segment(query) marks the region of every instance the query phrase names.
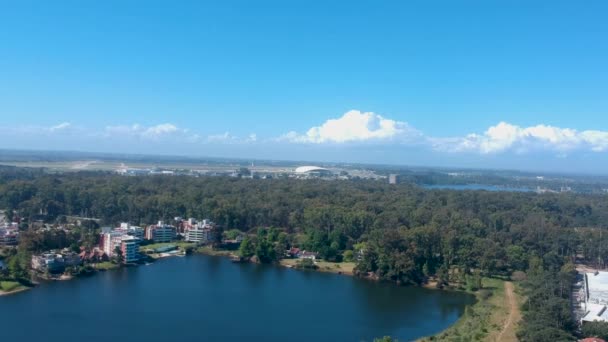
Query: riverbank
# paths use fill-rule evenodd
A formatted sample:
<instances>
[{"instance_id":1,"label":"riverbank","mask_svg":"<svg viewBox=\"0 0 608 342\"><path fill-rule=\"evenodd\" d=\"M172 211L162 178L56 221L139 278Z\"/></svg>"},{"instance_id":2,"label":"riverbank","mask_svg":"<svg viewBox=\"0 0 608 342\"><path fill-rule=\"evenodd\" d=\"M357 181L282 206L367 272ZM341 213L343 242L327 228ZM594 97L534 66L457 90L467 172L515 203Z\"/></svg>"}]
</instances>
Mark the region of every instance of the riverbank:
<instances>
[{"instance_id":1,"label":"riverbank","mask_svg":"<svg viewBox=\"0 0 608 342\"><path fill-rule=\"evenodd\" d=\"M340 263L324 261L315 261L316 268L311 270L322 272L332 273L353 276L354 274L354 269L356 265L354 262L342 262ZM293 268L297 268L298 261L302 259L281 259L278 264L285 267Z\"/></svg>"},{"instance_id":2,"label":"riverbank","mask_svg":"<svg viewBox=\"0 0 608 342\"><path fill-rule=\"evenodd\" d=\"M522 299L516 292L513 282L490 278L484 278L482 283L483 287L480 291L470 292L477 297L476 303L468 307L460 319L452 326L438 334L420 339L419 342L442 341L467 341L471 340L480 341L500 341L513 342L518 341L516 334L519 320L522 318L519 309Z\"/></svg>"},{"instance_id":3,"label":"riverbank","mask_svg":"<svg viewBox=\"0 0 608 342\"><path fill-rule=\"evenodd\" d=\"M31 287L25 286L19 283L20 282L10 281L0 281L0 296L3 296L10 295L29 290L33 287Z\"/></svg>"}]
</instances>

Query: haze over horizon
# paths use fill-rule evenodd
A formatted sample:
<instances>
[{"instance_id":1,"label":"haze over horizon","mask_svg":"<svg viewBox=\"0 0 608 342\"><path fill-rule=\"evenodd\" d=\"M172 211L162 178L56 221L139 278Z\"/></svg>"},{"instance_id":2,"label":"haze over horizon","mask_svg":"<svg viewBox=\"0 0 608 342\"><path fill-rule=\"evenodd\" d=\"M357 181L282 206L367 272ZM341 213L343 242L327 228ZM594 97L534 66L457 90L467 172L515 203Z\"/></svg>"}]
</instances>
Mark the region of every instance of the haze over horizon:
<instances>
[{"instance_id":1,"label":"haze over horizon","mask_svg":"<svg viewBox=\"0 0 608 342\"><path fill-rule=\"evenodd\" d=\"M203 156L214 157L394 164L405 165L608 173L608 45L603 42L608 34L607 3L600 1L574 2L560 1L518 2L507 1L423 2L324 2L288 3L276 1L182 2L175 4L159 2L92 2L60 1L0 4L0 118L1 148Z\"/></svg>"}]
</instances>

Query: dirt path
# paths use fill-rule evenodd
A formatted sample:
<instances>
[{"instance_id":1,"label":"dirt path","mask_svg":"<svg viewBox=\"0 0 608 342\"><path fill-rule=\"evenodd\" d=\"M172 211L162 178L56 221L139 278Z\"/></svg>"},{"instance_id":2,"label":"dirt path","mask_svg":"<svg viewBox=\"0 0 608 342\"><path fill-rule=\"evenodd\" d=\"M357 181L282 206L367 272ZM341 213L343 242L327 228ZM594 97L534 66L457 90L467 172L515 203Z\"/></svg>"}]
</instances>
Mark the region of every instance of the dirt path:
<instances>
[{"instance_id":1,"label":"dirt path","mask_svg":"<svg viewBox=\"0 0 608 342\"><path fill-rule=\"evenodd\" d=\"M504 323L501 331L496 340L500 342L505 341L518 341L515 332L515 325L521 317L521 313L519 309L516 297L514 293L514 287L512 282L504 282L505 290L505 299L507 303L506 307L509 309L509 315L507 319Z\"/></svg>"}]
</instances>

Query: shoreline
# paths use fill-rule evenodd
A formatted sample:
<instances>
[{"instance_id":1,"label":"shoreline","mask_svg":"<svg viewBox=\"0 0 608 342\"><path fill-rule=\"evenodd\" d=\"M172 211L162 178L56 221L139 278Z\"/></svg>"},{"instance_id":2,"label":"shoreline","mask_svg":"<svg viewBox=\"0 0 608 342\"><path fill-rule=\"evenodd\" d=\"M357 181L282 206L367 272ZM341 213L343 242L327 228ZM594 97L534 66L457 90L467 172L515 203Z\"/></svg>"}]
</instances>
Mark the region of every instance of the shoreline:
<instances>
[{"instance_id":1,"label":"shoreline","mask_svg":"<svg viewBox=\"0 0 608 342\"><path fill-rule=\"evenodd\" d=\"M296 263L301 259L282 259L277 262L269 265L294 269L298 271L309 271L323 273L330 273L376 282L382 281L372 276L358 276L354 274L354 262L335 263L323 261L316 261L317 268L311 269L296 267ZM94 266L94 272L80 275L62 275L55 279L46 279L50 281L69 281L100 272L110 271L120 269L126 267L140 266L153 264L157 260L174 257L183 257L189 255L183 254L172 254L154 258L145 263L128 265L122 264L114 264L115 267L98 269ZM430 279L426 282L418 285L403 285L396 282L389 282L397 286L413 286L431 290L452 291L456 292L467 293L476 297L475 303L469 305L474 308L481 303L478 293L459 289L453 286L449 286L438 288L435 279ZM431 341L433 338L444 335L448 335L457 330L471 318L466 316L466 310L454 323L445 329L433 335L420 337L415 341L422 342ZM195 249L191 255L200 255L233 259L233 260L239 257L231 251L223 250L214 250L207 246ZM0 297L12 295L31 290L36 286L28 287L22 285L16 289L8 292L0 291ZM242 263L257 263L257 262L249 260L243 260Z\"/></svg>"},{"instance_id":2,"label":"shoreline","mask_svg":"<svg viewBox=\"0 0 608 342\"><path fill-rule=\"evenodd\" d=\"M0 291L0 297L5 296L13 295L19 293L27 291L33 289L33 287L23 287L25 286L21 287L11 291Z\"/></svg>"}]
</instances>

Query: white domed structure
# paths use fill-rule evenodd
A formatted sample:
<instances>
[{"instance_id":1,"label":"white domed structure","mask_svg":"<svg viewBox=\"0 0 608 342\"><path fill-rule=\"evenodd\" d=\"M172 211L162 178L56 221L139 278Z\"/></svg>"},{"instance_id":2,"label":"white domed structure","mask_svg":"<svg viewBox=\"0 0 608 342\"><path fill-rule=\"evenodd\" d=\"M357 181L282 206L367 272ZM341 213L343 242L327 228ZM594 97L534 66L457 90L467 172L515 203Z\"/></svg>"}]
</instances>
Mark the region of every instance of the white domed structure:
<instances>
[{"instance_id":1,"label":"white domed structure","mask_svg":"<svg viewBox=\"0 0 608 342\"><path fill-rule=\"evenodd\" d=\"M332 171L328 169L316 166L302 166L295 169L295 173L296 175L305 176L318 176L316 177L325 176L329 176L333 175Z\"/></svg>"}]
</instances>

